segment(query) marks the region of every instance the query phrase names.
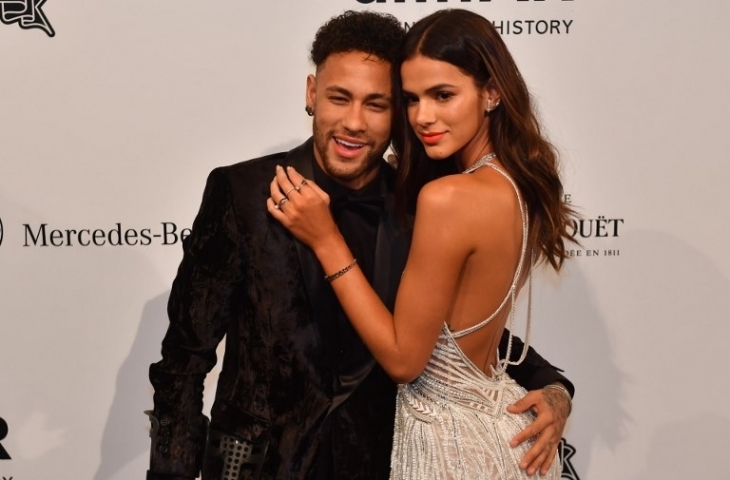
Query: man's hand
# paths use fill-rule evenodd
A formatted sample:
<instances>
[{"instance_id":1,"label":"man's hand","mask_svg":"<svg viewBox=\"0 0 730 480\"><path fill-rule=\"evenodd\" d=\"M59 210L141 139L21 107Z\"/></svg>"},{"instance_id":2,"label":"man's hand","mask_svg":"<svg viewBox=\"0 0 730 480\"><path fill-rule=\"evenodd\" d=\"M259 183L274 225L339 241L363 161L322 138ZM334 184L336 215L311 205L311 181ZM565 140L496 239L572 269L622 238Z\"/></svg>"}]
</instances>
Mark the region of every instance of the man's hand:
<instances>
[{"instance_id":1,"label":"man's hand","mask_svg":"<svg viewBox=\"0 0 730 480\"><path fill-rule=\"evenodd\" d=\"M527 451L519 466L531 476L539 469L543 475L547 473L555 458L555 454L561 439L565 425L571 409L571 401L564 393L556 389L546 389L530 391L521 399L514 404L507 407L507 411L511 413L522 413L531 409L537 414L535 421L512 439L511 446L516 447L526 440L536 436L535 444Z\"/></svg>"}]
</instances>

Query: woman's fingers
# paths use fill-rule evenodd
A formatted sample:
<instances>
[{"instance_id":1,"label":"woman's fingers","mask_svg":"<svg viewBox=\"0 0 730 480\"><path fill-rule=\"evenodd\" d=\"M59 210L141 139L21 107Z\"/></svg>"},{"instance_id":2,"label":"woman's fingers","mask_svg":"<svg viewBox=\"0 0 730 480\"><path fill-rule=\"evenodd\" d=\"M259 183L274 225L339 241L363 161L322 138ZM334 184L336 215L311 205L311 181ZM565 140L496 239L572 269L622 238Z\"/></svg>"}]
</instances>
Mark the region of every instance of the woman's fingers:
<instances>
[{"instance_id":1,"label":"woman's fingers","mask_svg":"<svg viewBox=\"0 0 730 480\"><path fill-rule=\"evenodd\" d=\"M275 171L275 178L279 188L284 196L288 197L291 192L295 191L295 187L290 180L285 169L281 166L277 164Z\"/></svg>"},{"instance_id":2,"label":"woman's fingers","mask_svg":"<svg viewBox=\"0 0 730 480\"><path fill-rule=\"evenodd\" d=\"M321 198L324 199L326 204L329 205L329 195L320 188L314 181L306 179L293 167L289 166L286 169L289 179L293 186L295 192L296 192L303 196L306 196L310 193L306 190L310 189Z\"/></svg>"},{"instance_id":3,"label":"woman's fingers","mask_svg":"<svg viewBox=\"0 0 730 480\"><path fill-rule=\"evenodd\" d=\"M277 174L270 184L270 199L273 203L273 208L280 211L283 206L288 200L288 199L284 194L281 189L278 168L277 170ZM268 200L267 203L268 206Z\"/></svg>"}]
</instances>

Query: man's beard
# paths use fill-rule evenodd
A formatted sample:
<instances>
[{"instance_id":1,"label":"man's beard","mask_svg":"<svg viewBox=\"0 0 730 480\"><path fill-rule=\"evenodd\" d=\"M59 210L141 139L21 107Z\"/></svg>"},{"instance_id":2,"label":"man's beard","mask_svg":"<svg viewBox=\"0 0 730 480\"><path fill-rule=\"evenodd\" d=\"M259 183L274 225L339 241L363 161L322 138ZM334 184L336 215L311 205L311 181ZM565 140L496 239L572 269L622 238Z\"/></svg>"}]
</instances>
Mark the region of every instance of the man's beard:
<instances>
[{"instance_id":1,"label":"man's beard","mask_svg":"<svg viewBox=\"0 0 730 480\"><path fill-rule=\"evenodd\" d=\"M387 148L387 144L378 149L374 149L371 141L367 139L362 139L364 146L361 148L368 149L364 161L360 160L357 164L353 164L347 167L343 168L333 163L328 156L328 145L335 135L335 131L321 132L317 125L316 117L313 126L314 145L322 161L322 167L326 174L335 179L341 182L346 183L356 180L366 175L378 167Z\"/></svg>"}]
</instances>

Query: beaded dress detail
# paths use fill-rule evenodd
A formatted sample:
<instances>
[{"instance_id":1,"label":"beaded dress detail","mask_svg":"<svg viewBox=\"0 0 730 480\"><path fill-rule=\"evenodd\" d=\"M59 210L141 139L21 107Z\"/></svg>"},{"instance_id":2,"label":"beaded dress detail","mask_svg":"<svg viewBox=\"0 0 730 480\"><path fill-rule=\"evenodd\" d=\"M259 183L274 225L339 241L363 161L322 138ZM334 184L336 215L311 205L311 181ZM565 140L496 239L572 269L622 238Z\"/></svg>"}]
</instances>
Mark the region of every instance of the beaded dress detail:
<instances>
[{"instance_id":1,"label":"beaded dress detail","mask_svg":"<svg viewBox=\"0 0 730 480\"><path fill-rule=\"evenodd\" d=\"M506 366L521 363L526 354L529 338L529 305L525 346L519 361L510 362L515 304L519 280L526 262L527 252L528 217L523 201L514 181L499 167L490 162L494 154L481 159L462 173L469 173L485 165L502 174L512 185L517 195L522 216L523 233L521 256L510 288L501 304L490 317L465 330L452 332L444 325L428 364L420 376L411 383L399 385L396 403L396 416L390 480L523 480L539 478L555 480L560 478L560 463L556 457L547 476L541 476L538 471L532 478L519 468L519 463L533 442L529 440L516 448L510 447L509 441L535 419L532 413L512 414L505 411L506 406L522 398L526 391L507 375ZM490 377L477 368L456 343L456 339L484 327L509 305L510 334L506 359L498 359Z\"/></svg>"}]
</instances>

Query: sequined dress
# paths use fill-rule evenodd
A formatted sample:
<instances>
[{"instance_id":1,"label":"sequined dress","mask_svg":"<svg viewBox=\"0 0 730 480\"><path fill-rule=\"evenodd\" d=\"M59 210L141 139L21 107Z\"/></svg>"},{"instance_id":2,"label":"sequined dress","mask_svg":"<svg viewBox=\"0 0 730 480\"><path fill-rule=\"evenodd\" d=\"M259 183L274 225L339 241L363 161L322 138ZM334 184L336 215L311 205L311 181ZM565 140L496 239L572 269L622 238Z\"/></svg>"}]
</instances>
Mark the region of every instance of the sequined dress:
<instances>
[{"instance_id":1,"label":"sequined dress","mask_svg":"<svg viewBox=\"0 0 730 480\"><path fill-rule=\"evenodd\" d=\"M519 361L499 360L490 377L476 367L458 346L456 339L483 327L506 307L510 308L510 333L514 325L514 303L518 289L518 283L526 258L527 216L519 191L509 176L487 160L473 168L486 165L498 171L510 181L518 195L523 221L523 250L510 289L501 305L490 317L466 330L452 332L444 325L428 364L420 376L409 384L400 385L396 402L396 418L390 480L473 480L560 479L560 463L556 457L547 476L536 475L530 478L519 466L519 462L533 443L529 441L514 449L509 446L510 440L534 420L532 413L514 414L506 412L506 406L522 398L526 391L506 374L507 365L520 363L524 359L529 339L529 313L525 349ZM506 359L511 349L511 335Z\"/></svg>"}]
</instances>

